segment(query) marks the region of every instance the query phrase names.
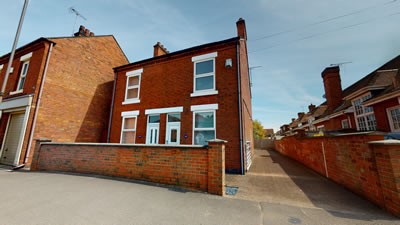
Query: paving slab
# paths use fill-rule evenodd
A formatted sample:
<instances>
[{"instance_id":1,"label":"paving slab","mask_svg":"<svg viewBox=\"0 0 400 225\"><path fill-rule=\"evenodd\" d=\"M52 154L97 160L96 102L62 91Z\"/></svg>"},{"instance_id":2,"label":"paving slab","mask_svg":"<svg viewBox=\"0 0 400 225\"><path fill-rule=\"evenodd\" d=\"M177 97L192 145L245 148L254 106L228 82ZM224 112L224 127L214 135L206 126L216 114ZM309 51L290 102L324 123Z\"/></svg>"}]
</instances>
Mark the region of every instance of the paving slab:
<instances>
[{"instance_id":1,"label":"paving slab","mask_svg":"<svg viewBox=\"0 0 400 225\"><path fill-rule=\"evenodd\" d=\"M297 162L284 156L277 152L272 150L264 150L256 149L253 164L250 170L245 176L237 175L226 175L226 184L229 186L235 186L239 187L236 195L228 197L235 199L244 199L259 202L262 206L264 218L264 224L268 224L274 221L281 221L277 224L297 224L400 224L400 220L381 209L372 203L351 192L345 188L325 178Z\"/></svg>"}]
</instances>

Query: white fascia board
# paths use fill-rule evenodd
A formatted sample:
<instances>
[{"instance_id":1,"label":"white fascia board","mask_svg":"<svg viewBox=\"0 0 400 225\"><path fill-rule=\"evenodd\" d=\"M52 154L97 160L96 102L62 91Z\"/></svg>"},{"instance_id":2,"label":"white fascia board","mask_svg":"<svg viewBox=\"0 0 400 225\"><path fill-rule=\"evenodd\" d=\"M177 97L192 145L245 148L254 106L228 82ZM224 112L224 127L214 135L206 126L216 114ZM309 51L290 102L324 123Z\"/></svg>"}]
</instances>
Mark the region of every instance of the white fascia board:
<instances>
[{"instance_id":1,"label":"white fascia board","mask_svg":"<svg viewBox=\"0 0 400 225\"><path fill-rule=\"evenodd\" d=\"M218 53L217 55L217 52L212 52L214 53L210 53L202 55L192 57L192 62L200 61L202 60L209 59L217 57Z\"/></svg>"},{"instance_id":2,"label":"white fascia board","mask_svg":"<svg viewBox=\"0 0 400 225\"><path fill-rule=\"evenodd\" d=\"M192 105L191 107L191 111L197 111L212 110L218 110L218 104L207 104L203 105Z\"/></svg>"},{"instance_id":3,"label":"white fascia board","mask_svg":"<svg viewBox=\"0 0 400 225\"><path fill-rule=\"evenodd\" d=\"M130 116L138 116L139 114L139 110L134 110L136 111L126 111L121 113L122 118L123 117Z\"/></svg>"},{"instance_id":4,"label":"white fascia board","mask_svg":"<svg viewBox=\"0 0 400 225\"><path fill-rule=\"evenodd\" d=\"M9 100L1 102L0 106L0 110L5 110L9 109L23 107L28 106L32 103L31 102L32 97L30 96L25 96L27 97L23 97L12 100Z\"/></svg>"},{"instance_id":5,"label":"white fascia board","mask_svg":"<svg viewBox=\"0 0 400 225\"><path fill-rule=\"evenodd\" d=\"M141 75L139 74L143 73L143 68L142 68L140 69L139 69L131 71L126 72L126 76Z\"/></svg>"},{"instance_id":6,"label":"white fascia board","mask_svg":"<svg viewBox=\"0 0 400 225\"><path fill-rule=\"evenodd\" d=\"M20 57L20 61L25 61L29 60L32 56L33 53L31 52L29 53L24 55Z\"/></svg>"},{"instance_id":7,"label":"white fascia board","mask_svg":"<svg viewBox=\"0 0 400 225\"><path fill-rule=\"evenodd\" d=\"M179 106L181 107L173 107L161 108L149 109L145 110L145 115L154 114L172 113L178 113L179 111L179 113L183 112L183 106Z\"/></svg>"}]
</instances>

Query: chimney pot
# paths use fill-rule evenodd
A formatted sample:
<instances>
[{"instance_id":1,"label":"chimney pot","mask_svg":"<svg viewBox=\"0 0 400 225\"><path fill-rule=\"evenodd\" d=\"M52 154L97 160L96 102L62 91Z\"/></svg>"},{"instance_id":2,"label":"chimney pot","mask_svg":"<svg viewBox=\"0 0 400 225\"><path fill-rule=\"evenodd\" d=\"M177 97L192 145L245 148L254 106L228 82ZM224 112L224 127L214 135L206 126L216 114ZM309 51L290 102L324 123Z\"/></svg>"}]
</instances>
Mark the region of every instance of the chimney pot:
<instances>
[{"instance_id":1,"label":"chimney pot","mask_svg":"<svg viewBox=\"0 0 400 225\"><path fill-rule=\"evenodd\" d=\"M153 56L155 57L168 54L170 52L159 42L158 42L152 47L154 47L154 51Z\"/></svg>"},{"instance_id":2,"label":"chimney pot","mask_svg":"<svg viewBox=\"0 0 400 225\"><path fill-rule=\"evenodd\" d=\"M303 112L299 112L298 114L298 118L299 120L306 114Z\"/></svg>"}]
</instances>

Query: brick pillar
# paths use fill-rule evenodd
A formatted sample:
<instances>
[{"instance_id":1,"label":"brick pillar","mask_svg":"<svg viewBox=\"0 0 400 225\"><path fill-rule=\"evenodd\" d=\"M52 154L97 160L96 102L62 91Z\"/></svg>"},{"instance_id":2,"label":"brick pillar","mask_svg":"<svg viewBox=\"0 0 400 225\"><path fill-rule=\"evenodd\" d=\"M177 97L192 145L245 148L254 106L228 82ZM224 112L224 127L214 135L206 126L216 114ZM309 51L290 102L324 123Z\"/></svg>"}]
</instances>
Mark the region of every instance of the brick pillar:
<instances>
[{"instance_id":1,"label":"brick pillar","mask_svg":"<svg viewBox=\"0 0 400 225\"><path fill-rule=\"evenodd\" d=\"M39 170L39 163L40 153L41 143L50 142L52 141L50 139L42 138L38 138L40 139L35 139L36 142L34 151L31 163L30 169L31 171L35 171Z\"/></svg>"},{"instance_id":2,"label":"brick pillar","mask_svg":"<svg viewBox=\"0 0 400 225\"><path fill-rule=\"evenodd\" d=\"M225 193L225 144L227 141L215 139L216 140L209 140L208 143L208 193L223 196Z\"/></svg>"},{"instance_id":3,"label":"brick pillar","mask_svg":"<svg viewBox=\"0 0 400 225\"><path fill-rule=\"evenodd\" d=\"M382 141L375 141L369 143L372 148L374 154L378 172L381 187L384 201L384 206L386 210L392 213L397 216L400 216L400 141L396 140L384 140Z\"/></svg>"}]
</instances>

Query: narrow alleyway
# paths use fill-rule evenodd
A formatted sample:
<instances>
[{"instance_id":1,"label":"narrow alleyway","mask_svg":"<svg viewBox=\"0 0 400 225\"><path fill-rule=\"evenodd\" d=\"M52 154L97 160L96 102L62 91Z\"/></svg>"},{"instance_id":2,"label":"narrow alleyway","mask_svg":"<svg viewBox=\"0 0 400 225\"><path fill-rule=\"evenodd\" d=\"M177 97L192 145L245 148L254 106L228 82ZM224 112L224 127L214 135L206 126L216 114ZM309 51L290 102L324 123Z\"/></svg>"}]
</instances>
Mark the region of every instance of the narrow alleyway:
<instances>
[{"instance_id":1,"label":"narrow alleyway","mask_svg":"<svg viewBox=\"0 0 400 225\"><path fill-rule=\"evenodd\" d=\"M275 151L271 150L256 150L251 169L245 176L235 175L226 175L226 185L239 187L237 194L230 197L232 198L256 201L262 203L270 203L279 205L283 209L288 209L289 211L293 209L319 209L333 217L341 216L353 218L369 218L370 221L388 218L393 218L392 216L368 201L354 194L343 187L325 178L295 161L282 155Z\"/></svg>"}]
</instances>

